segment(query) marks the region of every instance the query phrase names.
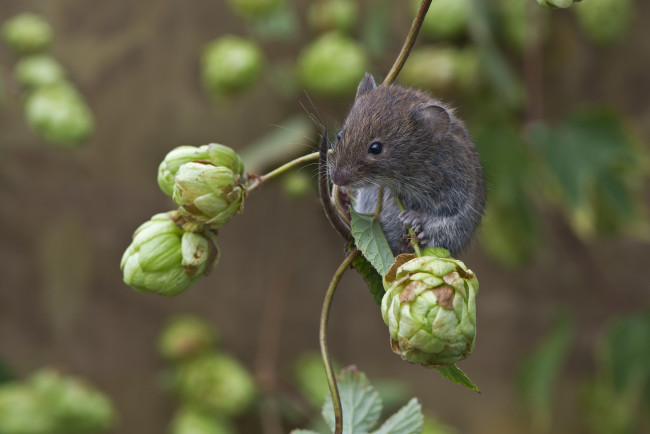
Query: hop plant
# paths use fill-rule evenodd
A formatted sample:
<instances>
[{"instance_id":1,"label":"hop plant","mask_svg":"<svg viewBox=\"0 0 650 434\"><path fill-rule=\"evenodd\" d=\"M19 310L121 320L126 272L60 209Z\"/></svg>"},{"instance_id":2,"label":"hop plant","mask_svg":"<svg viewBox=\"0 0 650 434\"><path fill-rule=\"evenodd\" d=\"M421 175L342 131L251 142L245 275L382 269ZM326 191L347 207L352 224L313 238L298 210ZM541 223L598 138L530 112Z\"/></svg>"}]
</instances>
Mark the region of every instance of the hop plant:
<instances>
[{"instance_id":1,"label":"hop plant","mask_svg":"<svg viewBox=\"0 0 650 434\"><path fill-rule=\"evenodd\" d=\"M364 48L353 40L332 31L322 36L303 50L298 60L298 75L303 85L310 91L321 95L338 97L353 92L364 73L367 69L368 59ZM341 65L346 65L342 69Z\"/></svg>"},{"instance_id":2,"label":"hop plant","mask_svg":"<svg viewBox=\"0 0 650 434\"><path fill-rule=\"evenodd\" d=\"M78 434L86 434L102 432L110 428L115 420L115 411L109 399L101 392L89 386L79 379L72 377L66 377L51 369L42 369L23 382L11 382L0 386L0 431L4 434L50 434L55 433Z\"/></svg>"},{"instance_id":3,"label":"hop plant","mask_svg":"<svg viewBox=\"0 0 650 434\"><path fill-rule=\"evenodd\" d=\"M48 141L57 144L67 146L75 145L87 138L94 131L94 120L91 112L77 91L64 81L51 86L40 87L29 93L25 103L25 113L28 124Z\"/></svg>"},{"instance_id":4,"label":"hop plant","mask_svg":"<svg viewBox=\"0 0 650 434\"><path fill-rule=\"evenodd\" d=\"M111 403L104 394L90 387L80 380L72 377L65 377L51 369L45 369L34 374L29 380L29 384L41 398L44 406L53 414L58 428L55 432L65 432L69 434L82 434L107 430L113 424L115 413Z\"/></svg>"},{"instance_id":5,"label":"hop plant","mask_svg":"<svg viewBox=\"0 0 650 434\"><path fill-rule=\"evenodd\" d=\"M162 295L173 296L185 291L202 275L209 273L218 263L219 256L216 244L201 234L186 232L175 224L173 220L177 213L162 213L153 216L149 221L144 223L135 231L132 242L124 253L121 262L123 273L124 282L138 291L147 292L155 292Z\"/></svg>"},{"instance_id":6,"label":"hop plant","mask_svg":"<svg viewBox=\"0 0 650 434\"><path fill-rule=\"evenodd\" d=\"M234 416L240 414L246 410L252 402L257 392L252 378L248 371L235 359L223 354L210 353L188 361L180 366L177 372L176 382L178 392L182 399L189 404L208 411L213 411L228 416Z\"/></svg>"},{"instance_id":7,"label":"hop plant","mask_svg":"<svg viewBox=\"0 0 650 434\"><path fill-rule=\"evenodd\" d=\"M264 17L283 6L286 2L286 0L227 0L235 13L245 18L254 19Z\"/></svg>"},{"instance_id":8,"label":"hop plant","mask_svg":"<svg viewBox=\"0 0 650 434\"><path fill-rule=\"evenodd\" d=\"M38 15L30 13L23 13L14 17L5 23L2 29L3 36L8 45L16 52L20 54L25 54L38 52L43 50L50 44L52 37L52 30L48 22Z\"/></svg>"},{"instance_id":9,"label":"hop plant","mask_svg":"<svg viewBox=\"0 0 650 434\"><path fill-rule=\"evenodd\" d=\"M323 2L315 2L311 4L308 13L309 25L316 30L323 31L337 30L343 32L347 32L353 29L358 21L358 4L350 0L330 0Z\"/></svg>"},{"instance_id":10,"label":"hop plant","mask_svg":"<svg viewBox=\"0 0 650 434\"><path fill-rule=\"evenodd\" d=\"M437 0L432 2L426 17L422 25L422 31L426 36L436 39L449 39L457 37L465 31L468 24L471 8L470 0ZM417 10L421 2L420 0L413 0L413 9Z\"/></svg>"},{"instance_id":11,"label":"hop plant","mask_svg":"<svg viewBox=\"0 0 650 434\"><path fill-rule=\"evenodd\" d=\"M186 315L182 315L171 318L166 325L158 341L158 352L166 359L172 361L178 361L185 360L202 353L209 349L215 344L216 338L214 330L208 323L197 317Z\"/></svg>"},{"instance_id":12,"label":"hop plant","mask_svg":"<svg viewBox=\"0 0 650 434\"><path fill-rule=\"evenodd\" d=\"M567 8L571 6L575 3L580 1L582 0L537 0L538 4L539 4L544 7L551 8Z\"/></svg>"},{"instance_id":13,"label":"hop plant","mask_svg":"<svg viewBox=\"0 0 650 434\"><path fill-rule=\"evenodd\" d=\"M198 147L190 146L184 146L178 147L169 152L159 166L157 178L158 185L165 194L171 197L173 192L176 174L182 165L186 163L200 160L207 161L216 166L222 166L228 168L236 175L241 175L243 172L243 164L241 158L229 147L219 144L212 143Z\"/></svg>"},{"instance_id":14,"label":"hop plant","mask_svg":"<svg viewBox=\"0 0 650 434\"><path fill-rule=\"evenodd\" d=\"M461 261L451 258L448 251L441 249L427 249L424 256L416 257L411 254L400 255L384 278L384 287L386 291L381 304L382 317L389 328L392 350L409 362L421 364L425 366L450 366L467 357L473 349L476 330L475 298L478 290L478 281L474 274Z\"/></svg>"},{"instance_id":15,"label":"hop plant","mask_svg":"<svg viewBox=\"0 0 650 434\"><path fill-rule=\"evenodd\" d=\"M20 84L27 88L33 88L42 87L58 83L63 82L65 75L64 70L58 62L50 56L45 54L26 56L18 61L15 68L15 74L16 78Z\"/></svg>"},{"instance_id":16,"label":"hop plant","mask_svg":"<svg viewBox=\"0 0 650 434\"><path fill-rule=\"evenodd\" d=\"M188 406L185 406L176 412L171 424L171 434L233 434L236 432L227 420L212 413L208 412Z\"/></svg>"},{"instance_id":17,"label":"hop plant","mask_svg":"<svg viewBox=\"0 0 650 434\"><path fill-rule=\"evenodd\" d=\"M206 161L188 162L181 166L176 174L173 195L173 199L180 208L180 212L193 222L215 229L223 226L236 214L242 211L245 190L240 181L240 176L227 167L223 166L218 166Z\"/></svg>"},{"instance_id":18,"label":"hop plant","mask_svg":"<svg viewBox=\"0 0 650 434\"><path fill-rule=\"evenodd\" d=\"M580 25L589 38L598 43L606 44L618 40L624 35L628 28L633 15L634 3L630 0L590 0L576 6L575 11Z\"/></svg>"},{"instance_id":19,"label":"hop plant","mask_svg":"<svg viewBox=\"0 0 650 434\"><path fill-rule=\"evenodd\" d=\"M214 40L205 47L201 59L203 84L208 90L218 96L226 96L235 94L242 91L250 86L260 77L262 70L262 53L256 44L243 38L231 35L227 35Z\"/></svg>"}]
</instances>

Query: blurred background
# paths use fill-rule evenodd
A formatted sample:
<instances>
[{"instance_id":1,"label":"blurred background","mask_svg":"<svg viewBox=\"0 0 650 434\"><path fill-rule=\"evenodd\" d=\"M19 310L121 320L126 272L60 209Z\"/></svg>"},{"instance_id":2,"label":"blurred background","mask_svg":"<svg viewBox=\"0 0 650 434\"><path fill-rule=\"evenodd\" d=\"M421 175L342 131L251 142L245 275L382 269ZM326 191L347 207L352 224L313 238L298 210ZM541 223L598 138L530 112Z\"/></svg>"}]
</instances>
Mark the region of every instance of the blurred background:
<instances>
[{"instance_id":1,"label":"blurred background","mask_svg":"<svg viewBox=\"0 0 650 434\"><path fill-rule=\"evenodd\" d=\"M156 185L157 166L173 147L226 144L243 156L247 171L259 174L315 148L322 124L335 135L353 101L354 91L365 70L381 81L398 53L419 2L304 0L163 1L3 0L0 7L0 433L53 433L42 410L43 395L76 408L81 401L92 407L59 432L161 433L160 432L285 432L319 422L318 322L323 295L345 246L328 223L315 194L316 168L313 164L266 184L247 198L245 211L218 232L222 258L215 272L175 298L136 292L123 283L119 263L135 229L154 214L176 208ZM459 365L482 390L482 396L445 380L438 373L407 363L391 352L386 327L362 277L347 272L333 303L329 342L339 366L357 365L383 393L386 412L417 396L430 420L429 433L650 433L650 4L641 0L584 0L567 9L542 9L534 0L435 0L416 46L397 82L427 89L459 110L478 146L488 182L488 209L475 243L460 257L479 276L478 337L473 355ZM189 368L177 361L173 339L199 339L202 351L227 357L241 377L245 396L236 409L210 408L186 383L216 384L207 388L206 401L220 386L211 374L182 373ZM187 314L189 335L172 338L171 351L161 336L171 317Z\"/></svg>"}]
</instances>

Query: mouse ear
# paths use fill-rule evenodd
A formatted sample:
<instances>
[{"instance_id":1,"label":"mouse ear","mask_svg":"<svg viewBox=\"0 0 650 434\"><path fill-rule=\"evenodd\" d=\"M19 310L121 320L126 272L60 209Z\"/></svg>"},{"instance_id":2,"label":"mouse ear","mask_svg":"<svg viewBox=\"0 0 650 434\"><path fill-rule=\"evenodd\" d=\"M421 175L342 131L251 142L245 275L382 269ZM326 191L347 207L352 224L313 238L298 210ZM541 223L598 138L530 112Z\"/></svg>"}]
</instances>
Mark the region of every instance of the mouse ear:
<instances>
[{"instance_id":1,"label":"mouse ear","mask_svg":"<svg viewBox=\"0 0 650 434\"><path fill-rule=\"evenodd\" d=\"M451 120L450 115L444 107L434 104L422 104L415 107L412 114L414 121L423 128L433 134L434 141L440 141L448 134L451 124Z\"/></svg>"},{"instance_id":2,"label":"mouse ear","mask_svg":"<svg viewBox=\"0 0 650 434\"><path fill-rule=\"evenodd\" d=\"M360 96L368 91L377 88L376 84L371 74L366 72L364 77L358 86L357 91L355 98L356 100Z\"/></svg>"}]
</instances>

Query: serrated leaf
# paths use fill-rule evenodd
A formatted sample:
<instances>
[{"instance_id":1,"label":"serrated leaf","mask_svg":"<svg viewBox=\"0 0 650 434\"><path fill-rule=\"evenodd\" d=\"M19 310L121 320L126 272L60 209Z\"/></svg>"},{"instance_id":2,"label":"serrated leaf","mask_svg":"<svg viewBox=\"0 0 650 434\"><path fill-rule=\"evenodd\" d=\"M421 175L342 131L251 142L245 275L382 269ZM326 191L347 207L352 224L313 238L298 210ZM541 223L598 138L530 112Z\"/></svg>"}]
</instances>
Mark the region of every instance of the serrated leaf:
<instances>
[{"instance_id":1,"label":"serrated leaf","mask_svg":"<svg viewBox=\"0 0 650 434\"><path fill-rule=\"evenodd\" d=\"M443 377L457 384L459 384L467 388L476 392L481 393L478 388L457 365L452 365L452 366L440 368L436 368L440 373Z\"/></svg>"},{"instance_id":2,"label":"serrated leaf","mask_svg":"<svg viewBox=\"0 0 650 434\"><path fill-rule=\"evenodd\" d=\"M382 409L382 403L378 393L370 384L364 373L355 369L347 368L340 373L338 385L343 414L343 434L353 434L366 433L376 424ZM331 430L334 431L335 425L335 419L332 400L328 395L322 409L322 415Z\"/></svg>"},{"instance_id":3,"label":"serrated leaf","mask_svg":"<svg viewBox=\"0 0 650 434\"><path fill-rule=\"evenodd\" d=\"M519 393L532 413L534 424L543 431L549 429L552 415L553 389L559 376L561 367L567 356L573 332L572 325L570 319L566 313L560 313L556 318L551 332L539 345L532 354L525 359L520 368L518 378Z\"/></svg>"},{"instance_id":4,"label":"serrated leaf","mask_svg":"<svg viewBox=\"0 0 650 434\"><path fill-rule=\"evenodd\" d=\"M364 256L360 255L353 260L352 265L362 276L368 285L369 291L373 296L376 303L380 306L385 290L383 286L382 278L376 270Z\"/></svg>"},{"instance_id":5,"label":"serrated leaf","mask_svg":"<svg viewBox=\"0 0 650 434\"><path fill-rule=\"evenodd\" d=\"M373 434L406 434L421 433L424 422L421 405L416 398L412 398L408 403L397 412L387 419L381 427L377 430L373 431Z\"/></svg>"},{"instance_id":6,"label":"serrated leaf","mask_svg":"<svg viewBox=\"0 0 650 434\"><path fill-rule=\"evenodd\" d=\"M356 245L376 270L383 276L387 273L394 261L394 257L377 218L373 215L360 214L351 208L351 232L355 240Z\"/></svg>"}]
</instances>

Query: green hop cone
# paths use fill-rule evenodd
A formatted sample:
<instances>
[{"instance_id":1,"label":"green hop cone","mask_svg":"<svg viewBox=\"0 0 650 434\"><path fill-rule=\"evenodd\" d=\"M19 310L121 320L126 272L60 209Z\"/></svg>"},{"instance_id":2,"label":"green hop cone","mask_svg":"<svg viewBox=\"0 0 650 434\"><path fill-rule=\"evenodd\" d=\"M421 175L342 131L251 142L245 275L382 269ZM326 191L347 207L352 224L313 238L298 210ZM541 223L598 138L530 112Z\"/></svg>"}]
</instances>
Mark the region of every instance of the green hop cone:
<instances>
[{"instance_id":1,"label":"green hop cone","mask_svg":"<svg viewBox=\"0 0 650 434\"><path fill-rule=\"evenodd\" d=\"M104 394L88 385L79 379L72 377L65 377L51 369L44 369L34 374L29 380L29 384L40 398L43 404L52 415L58 428L51 432L64 432L68 434L84 434L94 432L104 432L113 425L115 418L115 411L110 401Z\"/></svg>"},{"instance_id":2,"label":"green hop cone","mask_svg":"<svg viewBox=\"0 0 650 434\"><path fill-rule=\"evenodd\" d=\"M575 7L574 10L577 15L580 26L589 38L598 43L603 44L611 43L621 39L626 34L633 16L635 4L630 0L588 0Z\"/></svg>"},{"instance_id":3,"label":"green hop cone","mask_svg":"<svg viewBox=\"0 0 650 434\"><path fill-rule=\"evenodd\" d=\"M34 88L41 87L63 82L65 75L64 71L60 64L49 55L41 54L25 57L19 60L15 68L15 74L16 78L20 84L27 88Z\"/></svg>"},{"instance_id":4,"label":"green hop cone","mask_svg":"<svg viewBox=\"0 0 650 434\"><path fill-rule=\"evenodd\" d=\"M413 51L401 74L402 80L405 84L417 87L421 87L430 89L437 93L443 93L455 88L460 88L464 90L469 90L475 87L480 77L478 57L477 53L471 49L459 49L450 47L424 46Z\"/></svg>"},{"instance_id":5,"label":"green hop cone","mask_svg":"<svg viewBox=\"0 0 650 434\"><path fill-rule=\"evenodd\" d=\"M252 19L260 18L268 15L278 9L286 3L286 0L228 0L229 3L234 12L245 18Z\"/></svg>"},{"instance_id":6,"label":"green hop cone","mask_svg":"<svg viewBox=\"0 0 650 434\"><path fill-rule=\"evenodd\" d=\"M189 406L185 406L176 412L171 424L171 434L235 434L235 430L225 418L218 416L212 413Z\"/></svg>"},{"instance_id":7,"label":"green hop cone","mask_svg":"<svg viewBox=\"0 0 650 434\"><path fill-rule=\"evenodd\" d=\"M423 34L429 38L438 39L450 39L460 36L467 28L471 10L471 0L436 0L432 2L421 28ZM412 0L413 8L416 12L421 4L421 0Z\"/></svg>"},{"instance_id":8,"label":"green hop cone","mask_svg":"<svg viewBox=\"0 0 650 434\"><path fill-rule=\"evenodd\" d=\"M75 89L65 82L60 82L55 85L37 88L28 94L25 104L25 113L28 124L43 137L48 141L55 144L66 146L73 146L88 138L94 129L94 119L92 114L83 99Z\"/></svg>"},{"instance_id":9,"label":"green hop cone","mask_svg":"<svg viewBox=\"0 0 650 434\"><path fill-rule=\"evenodd\" d=\"M214 346L216 339L215 331L207 322L195 316L185 315L179 315L168 320L158 340L158 350L161 356L166 359L172 361L179 361L186 360L203 353Z\"/></svg>"},{"instance_id":10,"label":"green hop cone","mask_svg":"<svg viewBox=\"0 0 650 434\"><path fill-rule=\"evenodd\" d=\"M135 231L132 242L124 253L120 265L123 272L124 283L137 290L143 292L155 292L162 295L173 296L185 291L203 274L207 274L218 262L218 250L215 243L202 235L194 234L190 236L173 222L174 213L162 213L153 216L149 221L144 223Z\"/></svg>"},{"instance_id":11,"label":"green hop cone","mask_svg":"<svg viewBox=\"0 0 650 434\"><path fill-rule=\"evenodd\" d=\"M161 163L158 170L157 180L160 188L167 195L171 197L173 192L176 174L181 166L186 163L201 160L210 162L216 166L223 166L231 170L234 174L241 175L243 172L243 164L241 158L229 147L219 144L212 143L198 147L190 146L181 146L176 148L169 152Z\"/></svg>"},{"instance_id":12,"label":"green hop cone","mask_svg":"<svg viewBox=\"0 0 650 434\"><path fill-rule=\"evenodd\" d=\"M567 8L571 6L575 3L580 1L582 0L537 0L538 4L544 7L549 8Z\"/></svg>"},{"instance_id":13,"label":"green hop cone","mask_svg":"<svg viewBox=\"0 0 650 434\"><path fill-rule=\"evenodd\" d=\"M261 75L263 60L261 51L255 43L241 37L230 35L226 35L212 41L204 49L201 57L202 77L203 83L206 89L218 96L229 96L240 92L249 87L258 80Z\"/></svg>"},{"instance_id":14,"label":"green hop cone","mask_svg":"<svg viewBox=\"0 0 650 434\"><path fill-rule=\"evenodd\" d=\"M195 223L214 229L224 226L233 216L242 211L245 188L241 185L240 176L236 174L230 169L224 166L216 166L206 161L188 162L181 166L176 174L173 195L174 201L179 205L181 214Z\"/></svg>"},{"instance_id":15,"label":"green hop cone","mask_svg":"<svg viewBox=\"0 0 650 434\"><path fill-rule=\"evenodd\" d=\"M351 0L328 0L324 2L314 2L310 5L308 14L309 24L314 30L323 31L337 30L343 32L347 32L353 29L357 25L358 21L359 8L356 2Z\"/></svg>"},{"instance_id":16,"label":"green hop cone","mask_svg":"<svg viewBox=\"0 0 650 434\"><path fill-rule=\"evenodd\" d=\"M311 92L324 96L337 97L346 96L353 92L367 69L368 65L368 58L364 48L352 39L341 35L335 32L331 32L322 36L304 49L298 60L298 73L301 83Z\"/></svg>"},{"instance_id":17,"label":"green hop cone","mask_svg":"<svg viewBox=\"0 0 650 434\"><path fill-rule=\"evenodd\" d=\"M223 414L229 416L235 416L245 411L253 401L256 391L254 382L249 372L235 359L223 354L210 353L190 360L178 367L176 382L178 392L185 402L198 408Z\"/></svg>"},{"instance_id":18,"label":"green hop cone","mask_svg":"<svg viewBox=\"0 0 650 434\"><path fill-rule=\"evenodd\" d=\"M384 279L385 294L381 306L382 316L389 329L393 351L409 362L436 367L450 366L467 357L473 349L476 330L475 296L478 290L478 281L474 274L461 261L451 258L445 249L427 249L421 257L410 254L399 255Z\"/></svg>"},{"instance_id":19,"label":"green hop cone","mask_svg":"<svg viewBox=\"0 0 650 434\"><path fill-rule=\"evenodd\" d=\"M30 13L22 13L7 21L4 25L2 29L3 36L8 45L16 52L20 54L35 53L43 50L50 44L52 37L52 30L48 22L38 15Z\"/></svg>"},{"instance_id":20,"label":"green hop cone","mask_svg":"<svg viewBox=\"0 0 650 434\"><path fill-rule=\"evenodd\" d=\"M51 410L45 406L39 394L26 384L12 381L12 382L5 383L0 386L0 433L7 434L48 434L56 432L56 420Z\"/></svg>"}]
</instances>

